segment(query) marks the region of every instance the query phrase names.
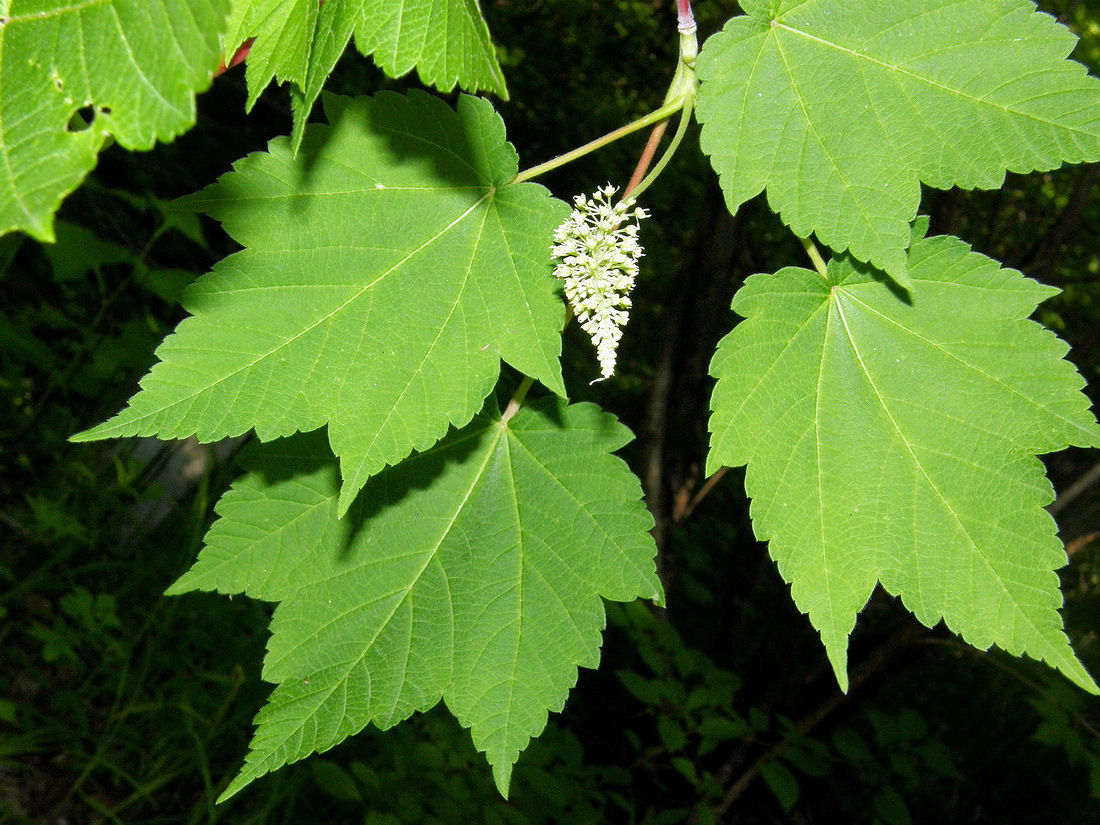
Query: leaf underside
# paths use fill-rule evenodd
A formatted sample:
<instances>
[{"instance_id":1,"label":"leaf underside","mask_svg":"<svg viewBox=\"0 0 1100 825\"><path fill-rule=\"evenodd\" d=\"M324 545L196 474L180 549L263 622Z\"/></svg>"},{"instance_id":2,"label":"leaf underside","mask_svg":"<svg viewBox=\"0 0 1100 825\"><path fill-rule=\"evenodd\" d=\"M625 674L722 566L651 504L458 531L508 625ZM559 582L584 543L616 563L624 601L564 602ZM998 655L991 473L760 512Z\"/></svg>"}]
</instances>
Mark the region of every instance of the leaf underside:
<instances>
[{"instance_id":1,"label":"leaf underside","mask_svg":"<svg viewBox=\"0 0 1100 825\"><path fill-rule=\"evenodd\" d=\"M64 0L11 0L0 28L0 234L21 230L42 241L53 242L53 216L61 201L95 165L97 153L109 134L128 149L150 149L156 141L170 140L193 125L195 117L194 95L208 87L221 54L220 39L231 0L93 0L77 4ZM74 114L85 106L94 108L94 120L84 128L72 125Z\"/></svg>"},{"instance_id":2,"label":"leaf underside","mask_svg":"<svg viewBox=\"0 0 1100 825\"><path fill-rule=\"evenodd\" d=\"M1058 614L1061 601L1055 570L1067 561L1052 518L1043 508L1054 496L1037 454L1100 443L1100 434L1063 341L1027 318L1038 303L1056 292L969 250L957 238L940 237L914 241L907 265L914 285L912 302L903 301L871 268L846 257L829 263L827 280L812 271L792 268L748 279L734 300L734 310L747 319L721 342L711 367L717 382L712 403L710 468L747 464L746 484L756 534L766 540L794 599L820 633L840 683L845 687L847 638L877 582L896 596L928 627L941 620L977 648L997 647L1045 661L1091 692L1098 688L1072 653Z\"/></svg>"},{"instance_id":3,"label":"leaf underside","mask_svg":"<svg viewBox=\"0 0 1100 825\"><path fill-rule=\"evenodd\" d=\"M715 167L731 211L766 188L769 202L798 236L814 234L831 247L870 262L907 286L905 249L919 202L921 181L935 187L997 188L1007 171L1049 170L1063 163L1100 160L1100 83L1078 64L1065 59L1076 43L1074 35L1026 0L877 0L852 4L828 0L744 0L746 16L736 17L706 42L698 59L698 116L703 124L701 144Z\"/></svg>"},{"instance_id":4,"label":"leaf underside","mask_svg":"<svg viewBox=\"0 0 1100 825\"><path fill-rule=\"evenodd\" d=\"M448 93L457 86L467 91L489 91L507 99L505 82L488 29L475 0L330 0L321 6L314 0L252 0L236 5L227 36L227 51L231 53L249 37L255 37L247 62L246 78L249 90L249 109L272 80L292 83L295 114L293 145L297 148L310 111L326 80L354 33L356 46L364 56L370 56L389 77L399 77L415 69L421 82Z\"/></svg>"},{"instance_id":5,"label":"leaf underside","mask_svg":"<svg viewBox=\"0 0 1100 825\"><path fill-rule=\"evenodd\" d=\"M542 732L549 711L560 711L581 667L596 667L604 616L601 599L661 598L653 560L652 524L636 477L612 452L630 440L629 431L597 407L550 398L525 407L507 423L488 411L431 448L372 478L346 518L337 519L340 483L334 459L317 432L257 447L244 461L249 471L216 506L219 515L195 564L169 591L218 590L277 602L263 676L278 685L256 719L258 725L244 768L222 796L227 799L260 775L332 746L371 723L385 729L443 699L489 759L498 786L506 795L513 763L530 738Z\"/></svg>"},{"instance_id":6,"label":"leaf underside","mask_svg":"<svg viewBox=\"0 0 1100 825\"><path fill-rule=\"evenodd\" d=\"M254 429L263 441L328 425L330 442L341 463L344 511L370 475L443 437L449 425L464 425L478 410L497 380L501 358L564 396L558 360L564 313L550 269L547 244L568 208L536 184L510 184L519 163L489 102L463 95L456 110L424 92L359 99L326 98L330 126L311 125L296 157L282 138L239 162L212 187L184 200L216 218L245 249L225 259L184 294L183 305L191 314L156 351L160 361L141 383L141 390L118 416L76 438L82 440L132 435L218 439Z\"/></svg>"}]
</instances>

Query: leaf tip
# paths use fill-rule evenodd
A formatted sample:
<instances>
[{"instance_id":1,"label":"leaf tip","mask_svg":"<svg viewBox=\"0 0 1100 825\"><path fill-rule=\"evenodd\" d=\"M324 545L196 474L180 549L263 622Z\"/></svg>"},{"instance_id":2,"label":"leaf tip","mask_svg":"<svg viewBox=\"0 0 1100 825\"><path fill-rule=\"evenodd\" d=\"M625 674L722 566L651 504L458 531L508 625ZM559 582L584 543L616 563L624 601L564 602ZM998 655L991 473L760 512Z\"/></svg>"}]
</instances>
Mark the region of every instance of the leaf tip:
<instances>
[{"instance_id":1,"label":"leaf tip","mask_svg":"<svg viewBox=\"0 0 1100 825\"><path fill-rule=\"evenodd\" d=\"M828 659L833 669L839 687L842 693L848 694L850 685L847 669L847 633L839 634L839 638L827 638L823 631L821 637L826 649Z\"/></svg>"},{"instance_id":2,"label":"leaf tip","mask_svg":"<svg viewBox=\"0 0 1100 825\"><path fill-rule=\"evenodd\" d=\"M51 244L56 243L56 237L52 212L44 222L36 220L33 225L28 225L25 230L33 239L43 243Z\"/></svg>"},{"instance_id":3,"label":"leaf tip","mask_svg":"<svg viewBox=\"0 0 1100 825\"><path fill-rule=\"evenodd\" d=\"M1056 664L1056 668L1070 681L1088 693L1094 695L1100 695L1100 687L1088 672L1080 661L1071 651L1066 651L1070 654L1063 661Z\"/></svg>"},{"instance_id":4,"label":"leaf tip","mask_svg":"<svg viewBox=\"0 0 1100 825\"><path fill-rule=\"evenodd\" d=\"M343 519L354 502L363 485L362 482L345 479L340 489L337 512L337 519Z\"/></svg>"},{"instance_id":5,"label":"leaf tip","mask_svg":"<svg viewBox=\"0 0 1100 825\"><path fill-rule=\"evenodd\" d=\"M293 86L291 92L291 99L293 118L292 132L290 138L292 156L297 157L299 149L302 143L314 101L308 98ZM326 107L326 114L331 122L335 119ZM327 101L322 104L327 105Z\"/></svg>"},{"instance_id":6,"label":"leaf tip","mask_svg":"<svg viewBox=\"0 0 1100 825\"><path fill-rule=\"evenodd\" d=\"M247 764L221 794L215 799L215 804L220 805L236 795L256 778L254 774L248 770Z\"/></svg>"},{"instance_id":7,"label":"leaf tip","mask_svg":"<svg viewBox=\"0 0 1100 825\"><path fill-rule=\"evenodd\" d=\"M509 796L510 784L510 780L513 766L512 762L505 760L505 761L492 764L492 771L495 785L503 798L507 800Z\"/></svg>"},{"instance_id":8,"label":"leaf tip","mask_svg":"<svg viewBox=\"0 0 1100 825\"><path fill-rule=\"evenodd\" d=\"M190 570L177 579L164 590L164 595L169 596L176 596L191 592L196 588L189 583L190 575Z\"/></svg>"},{"instance_id":9,"label":"leaf tip","mask_svg":"<svg viewBox=\"0 0 1100 825\"><path fill-rule=\"evenodd\" d=\"M900 287L911 295L913 290L913 283L909 274L907 265L899 267L891 267L886 271L890 278Z\"/></svg>"},{"instance_id":10,"label":"leaf tip","mask_svg":"<svg viewBox=\"0 0 1100 825\"><path fill-rule=\"evenodd\" d=\"M930 218L928 215L918 214L911 224L911 233L910 246L926 238L930 227Z\"/></svg>"},{"instance_id":11,"label":"leaf tip","mask_svg":"<svg viewBox=\"0 0 1100 825\"><path fill-rule=\"evenodd\" d=\"M69 436L67 440L71 443L82 443L105 439L107 437L101 433L106 424L100 424L90 428L76 433Z\"/></svg>"},{"instance_id":12,"label":"leaf tip","mask_svg":"<svg viewBox=\"0 0 1100 825\"><path fill-rule=\"evenodd\" d=\"M1086 671L1085 675L1088 681L1075 681L1081 688L1090 694L1095 696L1100 695L1100 686L1098 686L1095 680Z\"/></svg>"},{"instance_id":13,"label":"leaf tip","mask_svg":"<svg viewBox=\"0 0 1100 825\"><path fill-rule=\"evenodd\" d=\"M564 379L559 368L556 372L552 372L548 374L540 380L546 388L557 396L562 399L568 400L569 396L564 381Z\"/></svg>"},{"instance_id":14,"label":"leaf tip","mask_svg":"<svg viewBox=\"0 0 1100 825\"><path fill-rule=\"evenodd\" d=\"M68 441L72 443L81 443L142 434L132 427L127 426L128 422L124 418L122 412L104 422L69 436Z\"/></svg>"}]
</instances>

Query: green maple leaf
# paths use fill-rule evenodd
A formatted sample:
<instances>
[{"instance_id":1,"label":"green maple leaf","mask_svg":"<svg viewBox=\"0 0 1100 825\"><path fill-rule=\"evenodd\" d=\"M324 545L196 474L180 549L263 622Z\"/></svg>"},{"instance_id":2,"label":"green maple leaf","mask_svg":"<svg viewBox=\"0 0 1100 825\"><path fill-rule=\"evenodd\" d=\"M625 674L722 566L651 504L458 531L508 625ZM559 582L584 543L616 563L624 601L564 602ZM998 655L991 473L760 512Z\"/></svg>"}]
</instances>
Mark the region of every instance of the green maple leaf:
<instances>
[{"instance_id":1,"label":"green maple leaf","mask_svg":"<svg viewBox=\"0 0 1100 825\"><path fill-rule=\"evenodd\" d=\"M918 210L920 180L934 187L998 188L1005 173L1053 169L1062 163L1100 159L1100 82L1087 76L1082 66L1064 59L1076 44L1073 34L1025 0L877 0L854 3L835 0L746 0L740 4L749 15L735 18L705 44L698 58L698 115L703 124L701 144L719 175L731 211L766 188L770 204L800 237L815 233L827 245L874 264L905 285L908 225Z\"/></svg>"},{"instance_id":2,"label":"green maple leaf","mask_svg":"<svg viewBox=\"0 0 1100 825\"><path fill-rule=\"evenodd\" d=\"M486 25L475 0L330 0L319 7L317 0L246 0L235 7L226 38L232 52L249 37L256 37L248 56L246 75L249 89L249 108L273 79L292 83L295 118L293 143L296 148L313 104L353 33L360 53L370 56L390 77L400 77L415 68L421 81L447 93L457 85L468 91L489 90L507 99L506 84Z\"/></svg>"},{"instance_id":3,"label":"green maple leaf","mask_svg":"<svg viewBox=\"0 0 1100 825\"><path fill-rule=\"evenodd\" d=\"M977 254L956 238L939 237L914 241L907 266L915 286L912 303L902 300L874 271L847 258L829 263L827 278L797 267L749 278L734 299L734 310L747 319L721 342L711 368L718 380L712 403L710 468L745 464L755 533L766 540L797 605L818 629L841 685L846 687L847 637L877 581L931 627L941 620L970 643L984 649L992 645L1045 661L1093 693L1097 686L1073 655L1057 612L1061 602L1055 570L1067 561L1052 518L1043 508L1054 496L1036 454L1100 443L1100 433L1062 341L1027 317L1039 302L1057 292Z\"/></svg>"},{"instance_id":4,"label":"green maple leaf","mask_svg":"<svg viewBox=\"0 0 1100 825\"><path fill-rule=\"evenodd\" d=\"M214 185L186 201L216 217L245 249L224 260L186 292L182 305L192 313L156 351L160 361L141 382L141 390L118 416L75 439L155 434L167 438L195 435L206 442L254 429L263 441L326 425L344 476L343 510L369 475L442 437L450 424L464 425L478 410L498 378L500 358L564 396L558 361L564 313L550 269L548 243L568 208L535 183L510 184L519 162L490 103L463 95L456 110L421 91L404 96L386 92L368 99L327 98L326 107L332 126L311 125L302 152L294 157L285 138L241 161Z\"/></svg>"},{"instance_id":5,"label":"green maple leaf","mask_svg":"<svg viewBox=\"0 0 1100 825\"><path fill-rule=\"evenodd\" d=\"M157 140L169 140L192 126L195 119L194 95L209 86L221 53L219 36L229 10L229 0L93 0L76 4L67 0L8 0L0 4L0 234L22 230L42 241L53 242L53 215L62 200L95 165L97 153L109 135L128 149L150 149ZM95 117L87 128L75 129L71 124L79 108L94 107Z\"/></svg>"},{"instance_id":6,"label":"green maple leaf","mask_svg":"<svg viewBox=\"0 0 1100 825\"><path fill-rule=\"evenodd\" d=\"M581 667L596 667L604 616L601 599L661 598L653 562L652 521L642 503L638 480L612 452L631 440L626 428L591 404L574 405L552 398L525 407L509 420L486 412L436 445L371 478L346 518L337 519L340 483L334 460L317 433L262 446L245 462L250 471L218 502L219 515L193 568L168 591L215 590L277 601L263 677L279 685L257 717L257 729L244 768L222 797L231 796L254 779L285 764L331 747L371 723L385 729L443 699L487 756L499 788L506 795L512 766L530 738L542 732L549 711L560 711Z\"/></svg>"}]
</instances>

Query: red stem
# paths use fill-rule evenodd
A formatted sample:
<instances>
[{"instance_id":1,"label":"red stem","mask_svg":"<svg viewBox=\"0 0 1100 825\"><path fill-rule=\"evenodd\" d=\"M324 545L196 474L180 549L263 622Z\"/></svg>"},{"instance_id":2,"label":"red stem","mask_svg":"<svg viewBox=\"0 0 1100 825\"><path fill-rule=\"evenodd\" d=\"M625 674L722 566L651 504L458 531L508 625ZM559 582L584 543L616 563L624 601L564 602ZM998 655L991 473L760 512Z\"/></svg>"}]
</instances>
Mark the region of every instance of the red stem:
<instances>
[{"instance_id":1,"label":"red stem","mask_svg":"<svg viewBox=\"0 0 1100 825\"><path fill-rule=\"evenodd\" d=\"M656 124L652 129L646 145L639 159L632 176L623 194L624 200L637 187L650 167L659 144L667 128L668 120ZM676 0L678 17L678 31L685 35L695 31L696 25L690 0Z\"/></svg>"},{"instance_id":2,"label":"red stem","mask_svg":"<svg viewBox=\"0 0 1100 825\"><path fill-rule=\"evenodd\" d=\"M248 56L255 38L249 38L241 44L228 63L222 62L215 72L215 77L220 75L244 61Z\"/></svg>"},{"instance_id":3,"label":"red stem","mask_svg":"<svg viewBox=\"0 0 1100 825\"><path fill-rule=\"evenodd\" d=\"M240 45L228 63L223 61L213 75L216 77L222 74L226 71L242 63L248 56L255 38L249 38ZM318 7L323 7L325 0L318 0Z\"/></svg>"},{"instance_id":4,"label":"red stem","mask_svg":"<svg viewBox=\"0 0 1100 825\"><path fill-rule=\"evenodd\" d=\"M622 195L624 200L629 197L631 192L636 188L644 177L651 164L661 139L667 129L668 121L666 120L655 125L652 129L645 147L640 157L630 180Z\"/></svg>"},{"instance_id":5,"label":"red stem","mask_svg":"<svg viewBox=\"0 0 1100 825\"><path fill-rule=\"evenodd\" d=\"M690 0L677 0L678 24L678 30L683 34L688 34L696 30L696 25Z\"/></svg>"}]
</instances>

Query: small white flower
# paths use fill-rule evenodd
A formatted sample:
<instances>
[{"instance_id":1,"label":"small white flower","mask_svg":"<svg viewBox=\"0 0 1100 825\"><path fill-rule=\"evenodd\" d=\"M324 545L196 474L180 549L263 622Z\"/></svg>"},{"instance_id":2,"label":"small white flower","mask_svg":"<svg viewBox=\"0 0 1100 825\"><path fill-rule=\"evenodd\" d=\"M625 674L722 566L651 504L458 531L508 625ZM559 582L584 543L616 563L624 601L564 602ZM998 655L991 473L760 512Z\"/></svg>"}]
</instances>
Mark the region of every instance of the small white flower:
<instances>
[{"instance_id":1,"label":"small white flower","mask_svg":"<svg viewBox=\"0 0 1100 825\"><path fill-rule=\"evenodd\" d=\"M582 194L574 198L575 207L567 220L555 230L551 256L558 260L553 274L564 281L564 293L581 326L590 336L596 348L602 374L600 380L610 377L614 371L617 348L631 303L629 295L634 286L638 270L637 261L643 254L643 249L637 238L640 220L649 216L643 208L633 208L633 199L628 198L616 204L610 202L617 189L609 184L599 188L590 198Z\"/></svg>"}]
</instances>

